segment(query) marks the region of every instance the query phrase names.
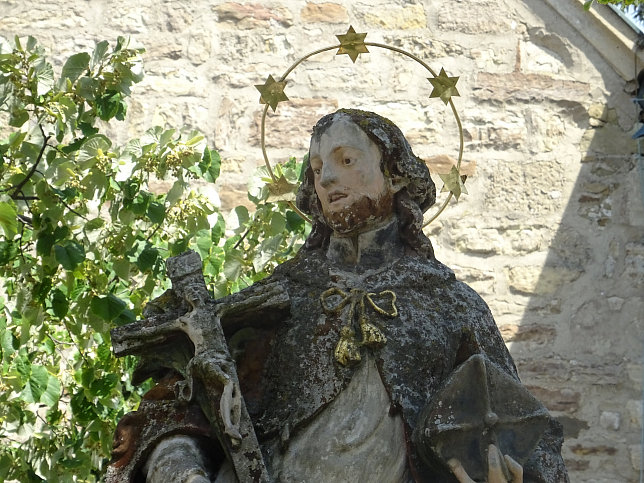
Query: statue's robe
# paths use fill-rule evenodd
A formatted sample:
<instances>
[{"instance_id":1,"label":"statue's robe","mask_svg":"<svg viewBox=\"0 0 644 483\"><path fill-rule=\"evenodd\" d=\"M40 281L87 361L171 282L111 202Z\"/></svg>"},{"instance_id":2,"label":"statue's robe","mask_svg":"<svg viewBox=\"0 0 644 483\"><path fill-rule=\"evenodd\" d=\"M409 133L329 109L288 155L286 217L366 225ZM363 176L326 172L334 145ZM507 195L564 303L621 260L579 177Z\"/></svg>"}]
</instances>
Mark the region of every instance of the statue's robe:
<instances>
[{"instance_id":1,"label":"statue's robe","mask_svg":"<svg viewBox=\"0 0 644 483\"><path fill-rule=\"evenodd\" d=\"M422 257L403 245L399 238L396 220L383 228L362 234L352 239L332 237L328 247L301 251L294 259L279 266L271 276L240 292L217 301L221 307L229 306L277 287L288 296L289 303L269 310L243 312L243 317L222 317L222 323L237 361L241 388L270 472L271 464L298 434L320 416L347 386L366 361L374 361L389 400L389 414L402 420L408 479L419 482L456 482L444 463L430 466L420 457L412 436L424 408L435 400L450 374L473 354L482 353L502 370L518 381L516 368L485 302L467 285L456 280L453 272L436 260ZM353 289L384 296L373 295L374 302L387 309L386 291L395 292L398 315L392 318L379 313L369 304L365 304L365 315L386 336L387 344L377 349L361 348L362 362L342 366L334 355L342 327L348 323L346 310L336 313L324 313L320 297L332 286L348 293ZM569 481L560 453L563 438L560 424L553 420L524 469L524 481L549 483ZM367 474L363 481L378 481L378 475ZM354 321L358 342L360 331Z\"/></svg>"},{"instance_id":2,"label":"statue's robe","mask_svg":"<svg viewBox=\"0 0 644 483\"><path fill-rule=\"evenodd\" d=\"M261 289L262 285L280 281L290 300L290 309L272 328L262 329L263 321L272 318L269 314L258 314L257 321L247 320L254 327L261 342L240 359L239 370L243 392L260 441L281 437L284 444L343 391L362 362L343 366L335 360L334 351L347 317L324 314L320 299L331 286L348 293L354 288L377 294L392 290L396 295L397 317L391 318L379 314L367 304L366 315L386 336L387 343L379 349L361 348L363 359L371 352L390 400L390 415L401 414L404 424L410 474L415 481L453 481L451 475L440 474L447 468L429 468L419 457L411 437L423 409L432 402L453 370L475 353L482 353L500 368L518 380L516 368L487 306L477 293L465 284L456 280L453 272L437 260L423 258L403 247L398 238L396 222L381 229L359 235L356 239L332 238L328 248L301 252L295 259L279 266L271 277L231 297L244 297ZM562 437L560 425L553 421L524 470L524 480L548 483L568 481L560 452ZM263 367L259 379L245 379L248 367ZM381 304L385 310L388 302L384 296ZM357 339L361 333L356 324Z\"/></svg>"}]
</instances>

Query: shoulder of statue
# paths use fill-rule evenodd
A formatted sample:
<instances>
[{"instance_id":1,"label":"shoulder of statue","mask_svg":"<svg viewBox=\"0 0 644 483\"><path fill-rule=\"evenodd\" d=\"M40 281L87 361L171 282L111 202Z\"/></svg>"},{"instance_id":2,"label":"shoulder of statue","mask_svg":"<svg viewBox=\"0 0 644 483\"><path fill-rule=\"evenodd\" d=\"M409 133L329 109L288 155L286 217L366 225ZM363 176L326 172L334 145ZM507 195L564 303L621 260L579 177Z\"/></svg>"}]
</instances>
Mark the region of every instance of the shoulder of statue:
<instances>
[{"instance_id":1,"label":"shoulder of statue","mask_svg":"<svg viewBox=\"0 0 644 483\"><path fill-rule=\"evenodd\" d=\"M432 281L444 283L448 283L457 282L453 271L435 258L429 258L413 253L404 256L391 266L393 270L409 277L418 277L425 281Z\"/></svg>"},{"instance_id":2,"label":"shoulder of statue","mask_svg":"<svg viewBox=\"0 0 644 483\"><path fill-rule=\"evenodd\" d=\"M321 249L306 250L302 249L297 253L295 257L277 266L270 278L278 278L285 281L294 281L305 284L313 278L318 278L322 271L328 268L329 263L326 257L325 250Z\"/></svg>"}]
</instances>

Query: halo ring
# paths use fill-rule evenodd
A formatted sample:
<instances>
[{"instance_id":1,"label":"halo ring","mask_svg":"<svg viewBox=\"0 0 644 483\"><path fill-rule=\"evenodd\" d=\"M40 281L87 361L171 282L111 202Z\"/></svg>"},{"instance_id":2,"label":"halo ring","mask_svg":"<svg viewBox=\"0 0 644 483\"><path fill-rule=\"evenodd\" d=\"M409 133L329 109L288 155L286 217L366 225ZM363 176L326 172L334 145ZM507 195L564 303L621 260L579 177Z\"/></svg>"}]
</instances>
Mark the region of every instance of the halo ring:
<instances>
[{"instance_id":1,"label":"halo ring","mask_svg":"<svg viewBox=\"0 0 644 483\"><path fill-rule=\"evenodd\" d=\"M380 48L392 51L403 55L413 60L418 63L428 71L435 78L439 77L434 70L421 59L415 55L400 48L384 44L372 42L364 42L365 46ZM267 113L270 106L266 101L262 115L260 129L260 140L262 153L267 170L273 182L277 181L273 171L266 151L265 138L265 125ZM287 69L277 82L285 82L289 74L293 71L306 60L316 55L332 50L341 48L343 44L338 44L313 51L300 58ZM456 167L460 177L460 168L462 160L464 148L464 136L461 121L451 96L447 101L450 106L458 127L459 137L459 149ZM430 224L440 216L449 203L454 194L450 191L447 197L441 204L436 212L428 220L423 222L423 228ZM297 208L294 203L289 202L292 208L305 220L310 221L308 217ZM264 99L260 97L260 103ZM337 52L336 55L340 54L342 52Z\"/></svg>"}]
</instances>

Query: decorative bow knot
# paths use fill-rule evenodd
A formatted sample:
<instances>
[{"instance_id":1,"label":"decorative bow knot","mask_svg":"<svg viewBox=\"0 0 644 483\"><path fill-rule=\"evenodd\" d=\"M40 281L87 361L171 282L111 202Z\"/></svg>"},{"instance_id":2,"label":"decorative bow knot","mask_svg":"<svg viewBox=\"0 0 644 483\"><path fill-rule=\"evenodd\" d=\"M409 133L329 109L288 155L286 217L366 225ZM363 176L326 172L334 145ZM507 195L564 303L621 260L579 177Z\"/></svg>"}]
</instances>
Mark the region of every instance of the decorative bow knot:
<instances>
[{"instance_id":1,"label":"decorative bow knot","mask_svg":"<svg viewBox=\"0 0 644 483\"><path fill-rule=\"evenodd\" d=\"M369 321L366 315L366 307L367 303L379 314L392 318L398 315L396 304L396 294L390 290L381 291L377 294L358 289L351 289L348 294L337 287L332 287L321 294L320 301L324 312L328 315L340 315L345 307L350 304L348 315L344 320L345 324L340 331L340 339L337 344L334 353L336 359L342 366L361 361L359 347L364 346L376 348L384 345L388 341L381 330ZM383 297L391 295L391 309L387 311L376 304L372 296ZM357 305L358 309L358 322L362 337L362 341L357 341L353 323ZM330 298L334 296L340 296L340 302L332 304Z\"/></svg>"}]
</instances>

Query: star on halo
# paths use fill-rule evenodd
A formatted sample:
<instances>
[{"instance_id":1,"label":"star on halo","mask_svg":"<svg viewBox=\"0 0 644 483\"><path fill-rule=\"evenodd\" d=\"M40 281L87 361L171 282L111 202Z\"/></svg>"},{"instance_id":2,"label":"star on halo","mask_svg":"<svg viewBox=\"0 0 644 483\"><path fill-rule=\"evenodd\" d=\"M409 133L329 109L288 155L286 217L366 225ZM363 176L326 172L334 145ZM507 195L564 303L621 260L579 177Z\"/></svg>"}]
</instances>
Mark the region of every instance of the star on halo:
<instances>
[{"instance_id":1,"label":"star on halo","mask_svg":"<svg viewBox=\"0 0 644 483\"><path fill-rule=\"evenodd\" d=\"M263 85L255 85L261 95L260 98L260 104L268 104L273 110L275 112L277 105L280 102L289 100L284 91L286 85L286 81L277 82L272 75L269 75L266 81Z\"/></svg>"},{"instance_id":2,"label":"star on halo","mask_svg":"<svg viewBox=\"0 0 644 483\"><path fill-rule=\"evenodd\" d=\"M462 193L466 194L468 193L464 185L464 182L467 176L461 176L456 166L452 166L451 171L447 174L438 174L444 183L444 185L441 192L445 192L449 191L454 195L457 201Z\"/></svg>"},{"instance_id":3,"label":"star on halo","mask_svg":"<svg viewBox=\"0 0 644 483\"><path fill-rule=\"evenodd\" d=\"M369 53L364 41L367 33L356 33L353 27L351 25L345 35L336 35L341 44L336 54L337 55L348 54L354 64L360 53Z\"/></svg>"},{"instance_id":4,"label":"star on halo","mask_svg":"<svg viewBox=\"0 0 644 483\"><path fill-rule=\"evenodd\" d=\"M452 96L460 96L456 88L456 84L459 78L460 77L448 77L443 67L441 70L438 76L433 78L427 78L433 87L430 98L434 98L439 97L446 105Z\"/></svg>"}]
</instances>

